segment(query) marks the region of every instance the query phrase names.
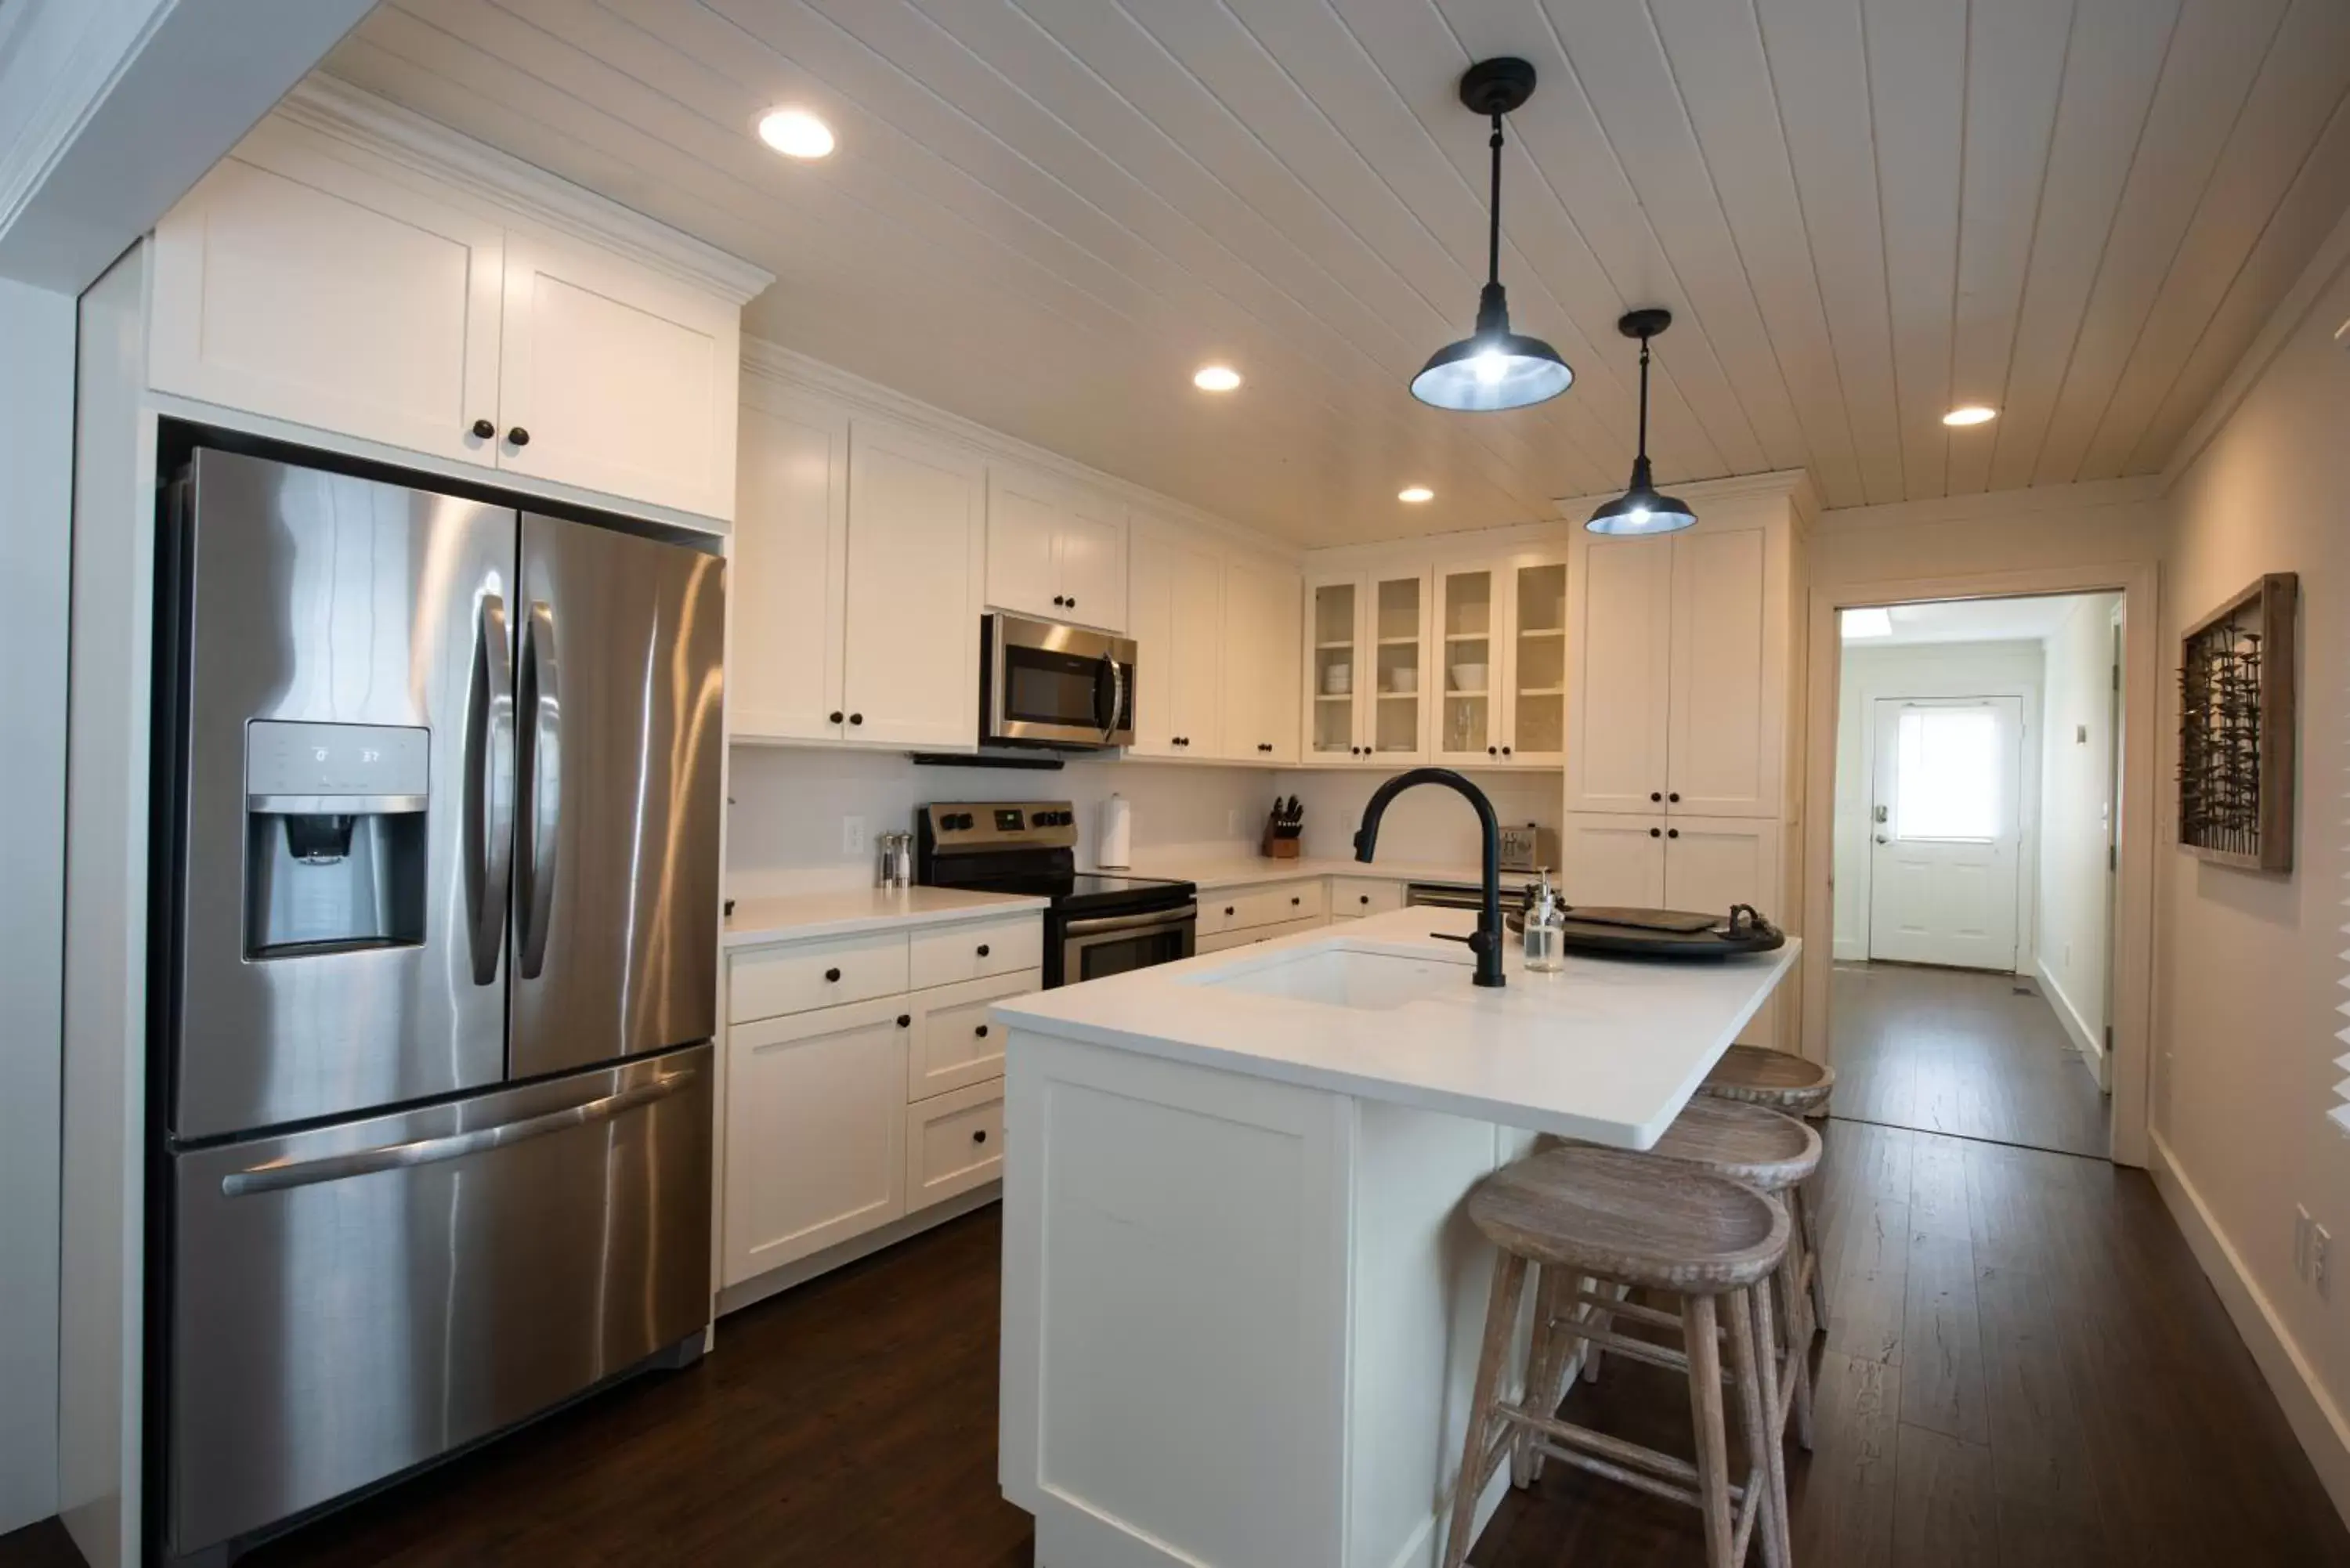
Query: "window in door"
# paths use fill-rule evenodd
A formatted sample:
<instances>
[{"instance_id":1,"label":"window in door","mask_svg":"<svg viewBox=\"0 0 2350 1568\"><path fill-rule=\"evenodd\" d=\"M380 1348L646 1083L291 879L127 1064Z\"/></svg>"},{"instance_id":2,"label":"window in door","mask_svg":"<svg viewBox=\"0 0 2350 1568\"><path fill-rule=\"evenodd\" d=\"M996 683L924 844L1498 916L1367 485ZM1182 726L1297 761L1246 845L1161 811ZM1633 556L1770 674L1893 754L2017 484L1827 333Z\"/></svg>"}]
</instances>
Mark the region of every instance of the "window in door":
<instances>
[{"instance_id":1,"label":"window in door","mask_svg":"<svg viewBox=\"0 0 2350 1568\"><path fill-rule=\"evenodd\" d=\"M1998 715L1987 708L1907 708L1900 713L1892 816L1895 837L1907 841L1990 842L1999 836L2006 808L2002 739Z\"/></svg>"}]
</instances>

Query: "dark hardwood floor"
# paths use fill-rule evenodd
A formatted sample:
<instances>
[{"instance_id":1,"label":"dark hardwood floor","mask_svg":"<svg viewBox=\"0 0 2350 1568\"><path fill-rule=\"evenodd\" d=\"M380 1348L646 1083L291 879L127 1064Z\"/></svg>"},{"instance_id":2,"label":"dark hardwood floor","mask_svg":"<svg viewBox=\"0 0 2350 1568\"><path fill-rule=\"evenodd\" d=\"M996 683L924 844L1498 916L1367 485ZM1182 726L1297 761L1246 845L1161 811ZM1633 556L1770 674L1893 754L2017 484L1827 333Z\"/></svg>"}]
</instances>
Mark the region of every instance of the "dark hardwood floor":
<instances>
[{"instance_id":1,"label":"dark hardwood floor","mask_svg":"<svg viewBox=\"0 0 2350 1568\"><path fill-rule=\"evenodd\" d=\"M2245 1350L2146 1177L2095 1161L1858 1123L1830 1122L1822 1203L1835 1317L1819 1352L1818 1449L1793 1465L1795 1558L1804 1568L2350 1568L2350 1540ZM630 1384L255 1552L249 1568L439 1568L491 1564L1021 1568L1032 1562L1027 1518L1000 1499L993 1473L999 1220L993 1208L723 1321L717 1351L695 1368ZM1476 1568L1655 1568L1703 1562L1697 1514L1554 1466L1535 1489L1507 1501L1471 1557ZM1689 1453L1685 1392L1668 1374L1619 1360L1569 1400L1583 1420ZM63 1568L76 1561L53 1524L0 1541L0 1568Z\"/></svg>"},{"instance_id":2,"label":"dark hardwood floor","mask_svg":"<svg viewBox=\"0 0 2350 1568\"><path fill-rule=\"evenodd\" d=\"M2108 1151L2106 1100L2037 985L2023 977L1979 971L1874 963L1835 965L1832 983L1832 1014L1837 1081L1832 1113L1839 1117L2099 1158Z\"/></svg>"}]
</instances>

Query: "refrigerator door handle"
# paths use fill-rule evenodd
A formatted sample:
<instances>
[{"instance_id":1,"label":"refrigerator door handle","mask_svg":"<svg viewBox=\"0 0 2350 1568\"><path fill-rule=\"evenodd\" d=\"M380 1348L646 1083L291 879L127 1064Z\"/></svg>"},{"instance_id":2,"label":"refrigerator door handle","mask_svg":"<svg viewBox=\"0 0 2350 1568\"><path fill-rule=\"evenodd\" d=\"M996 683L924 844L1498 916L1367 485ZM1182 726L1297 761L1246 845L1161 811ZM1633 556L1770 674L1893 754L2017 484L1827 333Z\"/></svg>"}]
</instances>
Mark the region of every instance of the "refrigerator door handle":
<instances>
[{"instance_id":1,"label":"refrigerator door handle","mask_svg":"<svg viewBox=\"0 0 2350 1568\"><path fill-rule=\"evenodd\" d=\"M514 814L514 705L509 627L504 598L497 594L484 594L480 606L477 647L465 734L467 791L465 876L472 922L469 936L474 983L481 986L495 983L508 916Z\"/></svg>"},{"instance_id":2,"label":"refrigerator door handle","mask_svg":"<svg viewBox=\"0 0 2350 1568\"><path fill-rule=\"evenodd\" d=\"M228 1174L220 1180L224 1197L234 1198L289 1189L380 1172L440 1163L612 1118L672 1096L694 1081L698 1070L688 1068L582 1104L461 1133L385 1146L288 1164L268 1164Z\"/></svg>"},{"instance_id":3,"label":"refrigerator door handle","mask_svg":"<svg viewBox=\"0 0 2350 1568\"><path fill-rule=\"evenodd\" d=\"M562 783L560 675L554 614L546 601L533 601L525 629L523 679L528 696L523 739L526 743L523 786L525 797L522 818L522 927L518 939L519 971L524 979L537 979L545 965L556 872Z\"/></svg>"}]
</instances>

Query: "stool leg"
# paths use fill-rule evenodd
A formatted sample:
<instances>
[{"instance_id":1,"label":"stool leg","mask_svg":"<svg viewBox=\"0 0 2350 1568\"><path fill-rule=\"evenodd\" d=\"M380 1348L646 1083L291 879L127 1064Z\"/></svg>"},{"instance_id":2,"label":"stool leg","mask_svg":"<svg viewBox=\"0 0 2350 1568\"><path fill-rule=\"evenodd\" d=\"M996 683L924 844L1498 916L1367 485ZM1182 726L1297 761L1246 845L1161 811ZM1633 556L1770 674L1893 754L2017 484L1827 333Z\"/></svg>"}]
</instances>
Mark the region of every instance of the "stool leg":
<instances>
[{"instance_id":1,"label":"stool leg","mask_svg":"<svg viewBox=\"0 0 2350 1568\"><path fill-rule=\"evenodd\" d=\"M1586 1343L1583 1376L1585 1383L1596 1384L1600 1374L1603 1353L1597 1343ZM1612 1326L1613 1314L1598 1307L1594 1306L1586 1308L1590 1325L1605 1333ZM1595 1277L1588 1281L1593 1295L1604 1294L1611 1288L1608 1283Z\"/></svg>"},{"instance_id":2,"label":"stool leg","mask_svg":"<svg viewBox=\"0 0 2350 1568\"><path fill-rule=\"evenodd\" d=\"M1828 1304L1825 1293L1825 1272L1824 1256L1820 1251L1808 1182L1793 1189L1792 1209L1797 1230L1802 1237L1804 1253L1810 1263L1809 1293L1811 1307L1811 1326L1814 1333L1824 1331L1828 1324Z\"/></svg>"},{"instance_id":3,"label":"stool leg","mask_svg":"<svg viewBox=\"0 0 2350 1568\"><path fill-rule=\"evenodd\" d=\"M1463 1455L1447 1539L1443 1568L1463 1568L1470 1545L1477 1502L1487 1477L1485 1462L1495 1406L1499 1403L1503 1373L1515 1327L1528 1261L1504 1250L1498 1253L1476 1376L1471 1401Z\"/></svg>"},{"instance_id":4,"label":"stool leg","mask_svg":"<svg viewBox=\"0 0 2350 1568\"><path fill-rule=\"evenodd\" d=\"M1789 1568L1793 1559L1786 1490L1784 1453L1774 1426L1756 1454L1760 1472L1759 1482L1767 1489L1755 1528L1771 1532L1764 1539L1765 1568ZM1756 1402L1763 1412L1775 1413L1783 1395L1776 1386L1776 1358L1768 1351L1777 1341L1768 1282L1750 1293L1752 1313L1751 1343L1764 1347L1763 1355L1748 1354L1757 1388ZM1733 1339L1744 1325L1733 1323Z\"/></svg>"},{"instance_id":5,"label":"stool leg","mask_svg":"<svg viewBox=\"0 0 2350 1568\"><path fill-rule=\"evenodd\" d=\"M1684 1339L1688 1353L1691 1406L1699 1479L1699 1505L1703 1517L1710 1568L1740 1568L1732 1556L1735 1534L1731 1504L1715 1299L1695 1294L1683 1299Z\"/></svg>"},{"instance_id":6,"label":"stool leg","mask_svg":"<svg viewBox=\"0 0 2350 1568\"><path fill-rule=\"evenodd\" d=\"M1555 1415L1564 1395L1557 1384L1572 1339L1555 1325L1564 1280L1572 1278L1555 1267L1534 1265L1536 1280L1534 1316L1527 1362L1525 1407L1542 1416ZM1522 1428L1516 1435L1510 1451L1513 1485L1523 1490L1539 1479L1543 1466L1533 1428Z\"/></svg>"},{"instance_id":7,"label":"stool leg","mask_svg":"<svg viewBox=\"0 0 2350 1568\"><path fill-rule=\"evenodd\" d=\"M1807 1452L1814 1447L1813 1393L1810 1366L1811 1333L1795 1271L1783 1262L1762 1293L1776 1293L1785 1353L1782 1396L1792 1401L1794 1422L1798 1442ZM1774 1433L1784 1424L1774 1421Z\"/></svg>"}]
</instances>

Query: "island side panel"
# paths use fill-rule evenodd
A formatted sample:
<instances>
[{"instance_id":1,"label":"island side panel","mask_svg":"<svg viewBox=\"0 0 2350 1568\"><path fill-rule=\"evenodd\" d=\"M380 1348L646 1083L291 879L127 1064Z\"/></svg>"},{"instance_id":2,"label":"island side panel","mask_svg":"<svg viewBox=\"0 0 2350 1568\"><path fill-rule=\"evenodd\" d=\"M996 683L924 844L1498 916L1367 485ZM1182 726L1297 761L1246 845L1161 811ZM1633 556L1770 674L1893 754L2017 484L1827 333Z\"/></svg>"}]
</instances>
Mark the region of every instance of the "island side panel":
<instances>
[{"instance_id":1,"label":"island side panel","mask_svg":"<svg viewBox=\"0 0 2350 1568\"><path fill-rule=\"evenodd\" d=\"M1014 1029L1008 1041L1000 1480L1006 1498L1036 1516L1038 1568L1343 1567L1350 1167L1355 1119L1350 1098Z\"/></svg>"}]
</instances>

